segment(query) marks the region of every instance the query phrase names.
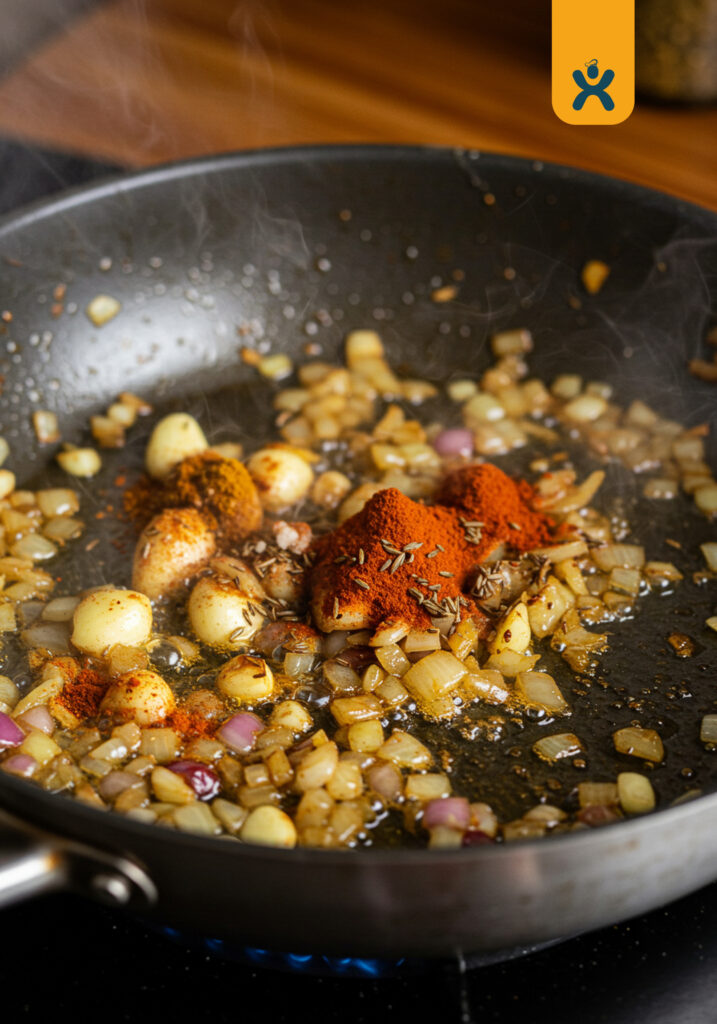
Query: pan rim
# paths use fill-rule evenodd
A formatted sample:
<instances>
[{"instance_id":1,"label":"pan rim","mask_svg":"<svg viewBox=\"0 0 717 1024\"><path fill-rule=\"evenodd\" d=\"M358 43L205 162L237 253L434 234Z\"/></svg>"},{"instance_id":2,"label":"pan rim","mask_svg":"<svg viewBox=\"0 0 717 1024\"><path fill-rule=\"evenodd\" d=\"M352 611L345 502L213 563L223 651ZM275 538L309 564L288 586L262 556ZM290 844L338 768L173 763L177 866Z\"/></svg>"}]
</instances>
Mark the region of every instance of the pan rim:
<instances>
[{"instance_id":1,"label":"pan rim","mask_svg":"<svg viewBox=\"0 0 717 1024\"><path fill-rule=\"evenodd\" d=\"M0 218L0 241L37 222L106 199L201 175L299 162L313 168L333 161L440 162L466 173L462 160L475 161L474 168L492 172L523 170L529 180L539 173L546 180L569 181L603 193L670 211L717 236L717 211L633 182L581 168L514 155L444 146L354 143L280 147L227 152L207 157L194 157L103 177L97 182L68 189L29 204ZM597 829L588 829L545 838L522 840L516 843L447 850L397 849L326 850L298 847L287 850L250 844L219 842L216 838L162 829L112 813L109 819L106 813L74 801L65 800L67 816L86 824L94 842L103 843L102 834L124 834L182 847L231 856L279 860L285 864L313 864L395 868L424 865L430 861L449 865L496 857L517 859L538 849L558 852L588 842L592 847L613 835L617 825L626 841L711 811L717 806L717 792L695 798L681 805L662 808L643 817L619 821ZM44 807L57 809L57 795L4 775L0 780L0 805L5 806L6 791L29 804L29 815L19 814L14 800L9 810L40 829L47 817ZM103 829L100 822L111 823L111 829Z\"/></svg>"},{"instance_id":2,"label":"pan rim","mask_svg":"<svg viewBox=\"0 0 717 1024\"><path fill-rule=\"evenodd\" d=\"M606 190L617 197L651 202L698 221L717 232L717 211L657 189L622 178L574 166L505 153L444 146L360 143L334 144L287 146L239 150L166 162L146 168L131 169L100 177L96 182L72 187L31 202L0 217L0 239L16 230L57 213L67 212L76 207L170 181L190 178L202 173L217 173L230 168L242 169L296 162L319 164L335 160L356 161L370 159L386 161L443 161L467 172L467 167L461 167L461 160L475 161L475 167L490 168L494 171L523 169L530 177L539 174Z\"/></svg>"}]
</instances>

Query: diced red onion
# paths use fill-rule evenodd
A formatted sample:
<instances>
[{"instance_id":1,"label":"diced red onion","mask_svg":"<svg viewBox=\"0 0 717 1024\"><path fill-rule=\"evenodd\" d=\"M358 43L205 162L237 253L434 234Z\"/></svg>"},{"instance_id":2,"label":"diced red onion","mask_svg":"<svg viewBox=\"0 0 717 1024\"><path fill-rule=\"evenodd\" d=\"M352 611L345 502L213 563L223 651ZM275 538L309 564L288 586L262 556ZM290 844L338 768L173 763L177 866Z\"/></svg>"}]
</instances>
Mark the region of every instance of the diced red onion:
<instances>
[{"instance_id":1,"label":"diced red onion","mask_svg":"<svg viewBox=\"0 0 717 1024\"><path fill-rule=\"evenodd\" d=\"M13 719L4 713L0 712L0 749L6 749L20 745L25 739L26 735Z\"/></svg>"},{"instance_id":2,"label":"diced red onion","mask_svg":"<svg viewBox=\"0 0 717 1024\"><path fill-rule=\"evenodd\" d=\"M367 773L367 779L370 786L375 792L389 800L396 801L400 798L402 790L402 780L400 772L393 764L385 762L370 767Z\"/></svg>"},{"instance_id":3,"label":"diced red onion","mask_svg":"<svg viewBox=\"0 0 717 1024\"><path fill-rule=\"evenodd\" d=\"M166 767L182 777L187 784L192 788L198 798L202 800L210 800L217 796L221 789L221 783L217 774L209 767L203 763L186 759L188 760L178 760L168 763Z\"/></svg>"},{"instance_id":4,"label":"diced red onion","mask_svg":"<svg viewBox=\"0 0 717 1024\"><path fill-rule=\"evenodd\" d=\"M216 733L217 738L236 751L246 752L253 748L257 734L265 728L264 724L259 717L249 712L240 712L225 722Z\"/></svg>"},{"instance_id":5,"label":"diced red onion","mask_svg":"<svg viewBox=\"0 0 717 1024\"><path fill-rule=\"evenodd\" d=\"M450 797L432 800L425 807L423 818L423 824L425 828L430 829L437 826L442 826L462 830L467 829L470 822L471 813L468 799L461 797Z\"/></svg>"},{"instance_id":6,"label":"diced red onion","mask_svg":"<svg viewBox=\"0 0 717 1024\"><path fill-rule=\"evenodd\" d=\"M494 839L478 829L469 829L464 834L462 840L462 847L471 847L495 843Z\"/></svg>"},{"instance_id":7,"label":"diced red onion","mask_svg":"<svg viewBox=\"0 0 717 1024\"><path fill-rule=\"evenodd\" d=\"M17 717L16 722L29 728L38 730L48 735L52 735L55 731L56 726L53 718L48 709L47 705L39 705L29 709Z\"/></svg>"},{"instance_id":8,"label":"diced red onion","mask_svg":"<svg viewBox=\"0 0 717 1024\"><path fill-rule=\"evenodd\" d=\"M33 774L37 766L37 761L31 756L27 754L16 754L11 756L2 762L2 769L8 773L24 777L28 777Z\"/></svg>"},{"instance_id":9,"label":"diced red onion","mask_svg":"<svg viewBox=\"0 0 717 1024\"><path fill-rule=\"evenodd\" d=\"M126 789L140 781L140 777L134 773L117 770L110 772L101 779L98 787L100 795L106 800L113 800L121 794Z\"/></svg>"},{"instance_id":10,"label":"diced red onion","mask_svg":"<svg viewBox=\"0 0 717 1024\"><path fill-rule=\"evenodd\" d=\"M472 456L474 452L474 440L473 433L469 430L461 428L443 430L434 440L433 445L436 451L443 456L460 455L468 457Z\"/></svg>"}]
</instances>

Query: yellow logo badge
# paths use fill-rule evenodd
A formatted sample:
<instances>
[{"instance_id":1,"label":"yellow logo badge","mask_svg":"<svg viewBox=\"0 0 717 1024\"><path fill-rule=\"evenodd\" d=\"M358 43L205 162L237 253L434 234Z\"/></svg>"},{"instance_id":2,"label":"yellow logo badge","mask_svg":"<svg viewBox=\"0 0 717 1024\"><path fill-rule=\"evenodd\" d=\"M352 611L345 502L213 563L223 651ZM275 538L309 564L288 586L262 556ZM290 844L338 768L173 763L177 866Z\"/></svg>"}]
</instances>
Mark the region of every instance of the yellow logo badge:
<instances>
[{"instance_id":1,"label":"yellow logo badge","mask_svg":"<svg viewBox=\"0 0 717 1024\"><path fill-rule=\"evenodd\" d=\"M634 0L552 0L552 107L557 116L566 123L577 125L615 125L627 119L634 108L635 76L635 19Z\"/></svg>"}]
</instances>

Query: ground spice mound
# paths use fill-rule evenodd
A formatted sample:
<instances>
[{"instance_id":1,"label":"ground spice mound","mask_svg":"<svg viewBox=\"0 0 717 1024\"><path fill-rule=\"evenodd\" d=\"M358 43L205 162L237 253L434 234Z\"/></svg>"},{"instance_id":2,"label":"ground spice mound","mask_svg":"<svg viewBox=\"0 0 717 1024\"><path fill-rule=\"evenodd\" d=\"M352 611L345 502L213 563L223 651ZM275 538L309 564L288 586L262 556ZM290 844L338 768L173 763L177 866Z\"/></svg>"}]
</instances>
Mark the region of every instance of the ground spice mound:
<instances>
[{"instance_id":1,"label":"ground spice mound","mask_svg":"<svg viewBox=\"0 0 717 1024\"><path fill-rule=\"evenodd\" d=\"M224 457L209 451L185 459L176 466L166 481L160 482L144 476L124 494L124 510L138 529L143 529L152 518L165 508L192 507L201 513L210 528L225 540L232 542L242 539L259 528L262 520L262 509L254 482L243 464L236 459Z\"/></svg>"},{"instance_id":2,"label":"ground spice mound","mask_svg":"<svg viewBox=\"0 0 717 1024\"><path fill-rule=\"evenodd\" d=\"M80 671L75 678L68 678L60 692L55 699L57 703L81 720L98 715L101 702L110 684L109 679L93 669L86 668Z\"/></svg>"},{"instance_id":3,"label":"ground spice mound","mask_svg":"<svg viewBox=\"0 0 717 1024\"><path fill-rule=\"evenodd\" d=\"M447 476L436 497L436 501L455 510L465 524L482 524L476 527L465 526L467 534L473 529L473 535L480 538L474 546L475 559L480 562L486 559L499 544L506 543L521 553L551 542L552 528L550 520L543 514L533 511L530 505L535 490L524 480L514 480L493 464L484 463L460 468Z\"/></svg>"},{"instance_id":4,"label":"ground spice mound","mask_svg":"<svg viewBox=\"0 0 717 1024\"><path fill-rule=\"evenodd\" d=\"M464 532L454 511L440 506L426 506L413 501L393 487L375 493L360 511L331 533L320 538L315 546L317 560L312 573L313 611L319 628L326 630L359 628L393 618L421 627L429 626L431 616L437 614L432 602L439 604L446 598L457 600L473 559L464 538ZM474 606L464 598L467 607L474 612ZM423 606L428 600L429 610Z\"/></svg>"}]
</instances>

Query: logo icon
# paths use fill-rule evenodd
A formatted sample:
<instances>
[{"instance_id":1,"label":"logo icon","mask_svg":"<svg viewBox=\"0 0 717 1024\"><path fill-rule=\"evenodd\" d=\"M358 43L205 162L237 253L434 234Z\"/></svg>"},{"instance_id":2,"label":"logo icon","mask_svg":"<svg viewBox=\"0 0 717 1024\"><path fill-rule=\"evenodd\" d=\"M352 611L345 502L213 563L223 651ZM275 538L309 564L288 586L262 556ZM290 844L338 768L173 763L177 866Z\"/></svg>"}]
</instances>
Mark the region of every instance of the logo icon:
<instances>
[{"instance_id":1,"label":"logo icon","mask_svg":"<svg viewBox=\"0 0 717 1024\"><path fill-rule=\"evenodd\" d=\"M552 105L556 116L568 125L583 126L612 126L625 121L633 111L635 95L635 0L552 0Z\"/></svg>"},{"instance_id":2,"label":"logo icon","mask_svg":"<svg viewBox=\"0 0 717 1024\"><path fill-rule=\"evenodd\" d=\"M577 111L581 111L588 97L593 96L600 100L604 109L608 111L614 110L615 104L607 90L612 83L615 76L614 70L610 69L605 70L597 83L591 85L587 82L581 69L575 69L572 74L573 79L580 90L573 101L572 108ZM599 68L597 59L594 58L585 63L588 78L593 81L598 78Z\"/></svg>"}]
</instances>

